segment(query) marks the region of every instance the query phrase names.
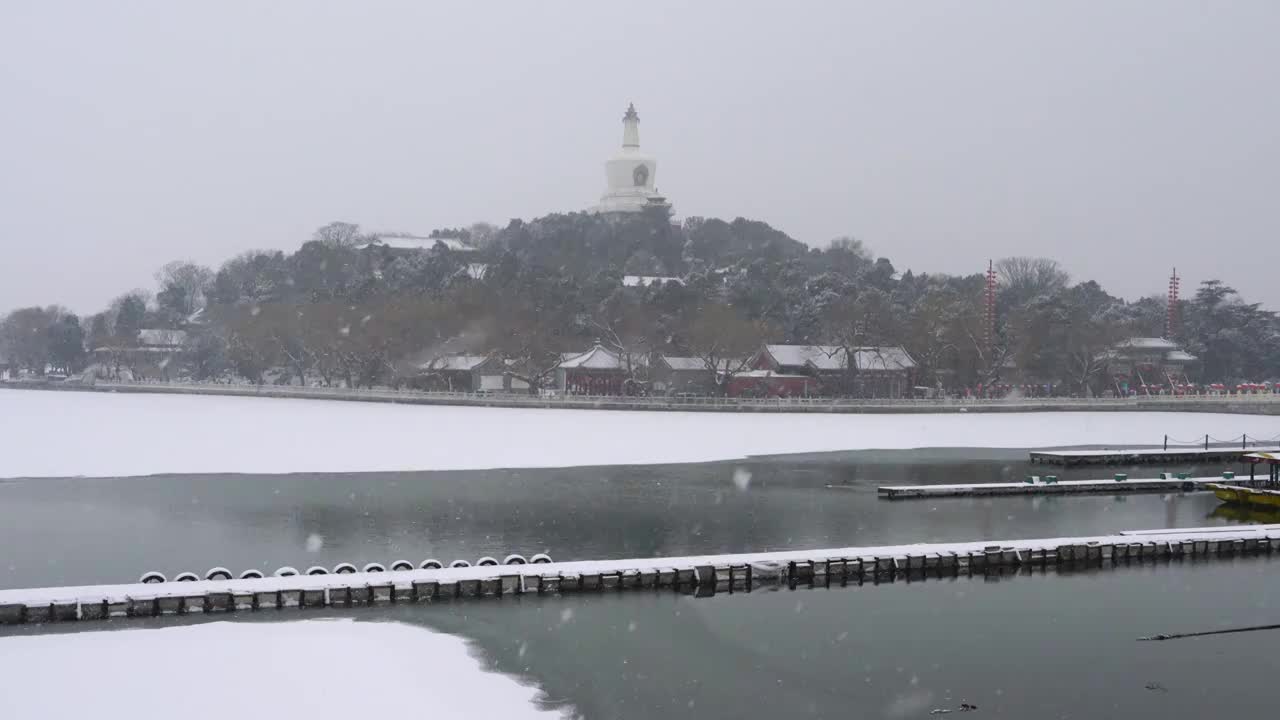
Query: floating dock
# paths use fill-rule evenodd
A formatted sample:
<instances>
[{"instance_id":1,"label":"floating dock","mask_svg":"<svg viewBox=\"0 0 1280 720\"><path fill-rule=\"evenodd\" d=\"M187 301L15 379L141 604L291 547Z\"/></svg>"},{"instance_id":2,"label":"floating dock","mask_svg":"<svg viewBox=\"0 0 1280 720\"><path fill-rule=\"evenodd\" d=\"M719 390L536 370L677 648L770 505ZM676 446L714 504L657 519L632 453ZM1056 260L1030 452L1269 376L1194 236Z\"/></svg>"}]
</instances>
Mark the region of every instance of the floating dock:
<instances>
[{"instance_id":1,"label":"floating dock","mask_svg":"<svg viewBox=\"0 0 1280 720\"><path fill-rule=\"evenodd\" d=\"M0 590L0 624L84 621L146 617L300 610L496 598L510 595L669 589L701 596L756 589L891 581L1035 571L1039 568L1102 567L1142 562L1280 553L1280 524L1134 531L1102 536L840 548L824 550L494 566L244 579Z\"/></svg>"},{"instance_id":2,"label":"floating dock","mask_svg":"<svg viewBox=\"0 0 1280 720\"><path fill-rule=\"evenodd\" d=\"M1244 455L1261 452L1280 452L1280 448L1241 448L1212 447L1208 448L1163 448L1146 449L1130 448L1087 450L1031 451L1030 458L1031 463L1066 466L1094 464L1186 464L1206 462L1241 462Z\"/></svg>"},{"instance_id":3,"label":"floating dock","mask_svg":"<svg viewBox=\"0 0 1280 720\"><path fill-rule=\"evenodd\" d=\"M1099 479L1048 481L1043 477L1036 477L1034 481L993 483L885 486L878 487L878 494L887 499L903 499L941 497L1015 495L1111 494L1126 493L1207 491L1209 483L1230 483L1240 485L1250 485L1248 477L1225 479L1221 476L1214 477L1131 479Z\"/></svg>"}]
</instances>

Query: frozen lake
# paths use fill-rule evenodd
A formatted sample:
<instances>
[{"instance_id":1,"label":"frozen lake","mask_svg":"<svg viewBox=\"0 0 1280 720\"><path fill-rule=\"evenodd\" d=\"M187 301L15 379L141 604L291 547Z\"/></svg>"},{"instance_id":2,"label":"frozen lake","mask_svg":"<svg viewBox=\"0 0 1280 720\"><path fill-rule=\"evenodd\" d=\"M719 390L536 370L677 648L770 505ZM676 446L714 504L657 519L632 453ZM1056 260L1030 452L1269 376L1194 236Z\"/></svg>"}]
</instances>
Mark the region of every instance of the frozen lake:
<instances>
[{"instance_id":1,"label":"frozen lake","mask_svg":"<svg viewBox=\"0 0 1280 720\"><path fill-rule=\"evenodd\" d=\"M292 399L0 389L0 477L115 476L167 473L258 473L403 471L658 464L713 461L786 454L881 449L993 447L1021 449L1091 445L1117 447L1160 446L1165 435L1194 441L1208 433L1216 438L1280 438L1280 416L1176 412L1096 412L857 414L712 413L450 407Z\"/></svg>"}]
</instances>

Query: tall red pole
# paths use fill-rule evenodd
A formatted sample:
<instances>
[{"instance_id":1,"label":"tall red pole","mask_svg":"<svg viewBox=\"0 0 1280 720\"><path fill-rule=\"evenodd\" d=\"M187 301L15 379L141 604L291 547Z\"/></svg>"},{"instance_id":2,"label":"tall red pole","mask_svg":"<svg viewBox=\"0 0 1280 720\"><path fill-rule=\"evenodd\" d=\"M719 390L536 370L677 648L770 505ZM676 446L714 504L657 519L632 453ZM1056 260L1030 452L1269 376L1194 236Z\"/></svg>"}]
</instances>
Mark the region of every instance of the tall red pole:
<instances>
[{"instance_id":1,"label":"tall red pole","mask_svg":"<svg viewBox=\"0 0 1280 720\"><path fill-rule=\"evenodd\" d=\"M996 297L996 274L993 263L990 259L986 278L984 340L989 361L992 355L995 339Z\"/></svg>"}]
</instances>

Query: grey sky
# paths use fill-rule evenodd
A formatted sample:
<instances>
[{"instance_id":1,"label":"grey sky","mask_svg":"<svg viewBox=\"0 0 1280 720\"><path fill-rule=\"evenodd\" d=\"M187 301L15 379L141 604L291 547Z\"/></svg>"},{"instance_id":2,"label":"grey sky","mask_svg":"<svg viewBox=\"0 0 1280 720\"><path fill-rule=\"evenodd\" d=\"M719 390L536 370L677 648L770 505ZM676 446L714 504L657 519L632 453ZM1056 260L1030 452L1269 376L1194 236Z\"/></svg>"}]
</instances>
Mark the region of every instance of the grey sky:
<instances>
[{"instance_id":1,"label":"grey sky","mask_svg":"<svg viewBox=\"0 0 1280 720\"><path fill-rule=\"evenodd\" d=\"M151 287L156 267L184 257L214 265L248 248L295 248L323 223L342 218L372 229L413 231L587 208L604 190L603 161L620 142L622 111L633 100L641 114L641 146L659 158L658 185L681 216L756 217L812 245L852 233L903 269L958 273L980 271L989 256L1044 255L1128 298L1163 291L1170 265L1177 264L1188 288L1208 277L1226 278L1250 299L1280 307L1279 252L1280 132L1280 2L711 3L557 3L293 2L121 3L0 0L0 308L59 302L88 313L131 286Z\"/></svg>"}]
</instances>

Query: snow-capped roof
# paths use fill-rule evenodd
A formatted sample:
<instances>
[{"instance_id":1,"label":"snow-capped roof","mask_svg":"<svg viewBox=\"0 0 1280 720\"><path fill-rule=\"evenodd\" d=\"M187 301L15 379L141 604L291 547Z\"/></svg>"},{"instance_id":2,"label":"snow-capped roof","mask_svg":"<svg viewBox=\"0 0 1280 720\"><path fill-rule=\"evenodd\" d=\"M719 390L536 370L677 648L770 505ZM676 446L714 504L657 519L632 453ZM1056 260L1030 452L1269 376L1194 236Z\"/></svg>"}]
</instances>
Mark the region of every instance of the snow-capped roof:
<instances>
[{"instance_id":1,"label":"snow-capped roof","mask_svg":"<svg viewBox=\"0 0 1280 720\"><path fill-rule=\"evenodd\" d=\"M622 282L625 287L644 287L661 283L672 282L683 285L683 279L677 277L655 276L627 275L623 277Z\"/></svg>"},{"instance_id":2,"label":"snow-capped roof","mask_svg":"<svg viewBox=\"0 0 1280 720\"><path fill-rule=\"evenodd\" d=\"M1179 348L1178 344L1172 341L1163 338L1147 337L1133 337L1116 344L1120 348L1146 349L1153 350L1175 350Z\"/></svg>"},{"instance_id":3,"label":"snow-capped roof","mask_svg":"<svg viewBox=\"0 0 1280 720\"><path fill-rule=\"evenodd\" d=\"M597 344L588 350L580 353L564 353L558 367L568 369L626 370L627 366L624 356ZM647 365L647 358L640 354L635 354L630 357L632 367L643 366Z\"/></svg>"},{"instance_id":4,"label":"snow-capped roof","mask_svg":"<svg viewBox=\"0 0 1280 720\"><path fill-rule=\"evenodd\" d=\"M812 362L817 369L838 369L843 368L843 349L836 346L814 345L766 345L764 350L781 366L803 366Z\"/></svg>"},{"instance_id":5,"label":"snow-capped roof","mask_svg":"<svg viewBox=\"0 0 1280 720\"><path fill-rule=\"evenodd\" d=\"M469 371L482 364L487 360L489 356L481 355L446 355L418 364L419 369L424 370L447 371Z\"/></svg>"},{"instance_id":6,"label":"snow-capped roof","mask_svg":"<svg viewBox=\"0 0 1280 720\"><path fill-rule=\"evenodd\" d=\"M663 360L672 370L687 371L698 371L706 369L706 364L702 358L694 357L669 356L664 355Z\"/></svg>"},{"instance_id":7,"label":"snow-capped roof","mask_svg":"<svg viewBox=\"0 0 1280 720\"><path fill-rule=\"evenodd\" d=\"M600 345L596 345L585 352L574 354L566 354L560 363L560 368L573 369L577 368L586 369L621 369L623 365L620 355L609 350Z\"/></svg>"},{"instance_id":8,"label":"snow-capped roof","mask_svg":"<svg viewBox=\"0 0 1280 720\"><path fill-rule=\"evenodd\" d=\"M179 346L185 344L187 337L187 333L181 330L159 329L143 329L138 331L138 341L141 346L146 347L169 346Z\"/></svg>"},{"instance_id":9,"label":"snow-capped roof","mask_svg":"<svg viewBox=\"0 0 1280 720\"><path fill-rule=\"evenodd\" d=\"M1179 349L1180 350L1173 350L1166 353L1165 358L1167 361L1176 362L1193 362L1197 360L1197 357Z\"/></svg>"},{"instance_id":10,"label":"snow-capped roof","mask_svg":"<svg viewBox=\"0 0 1280 720\"><path fill-rule=\"evenodd\" d=\"M707 363L703 358L663 355L661 359L674 371L707 371ZM723 371L727 371L731 368L742 364L743 360L734 358L721 358L717 363L718 368Z\"/></svg>"},{"instance_id":11,"label":"snow-capped roof","mask_svg":"<svg viewBox=\"0 0 1280 720\"><path fill-rule=\"evenodd\" d=\"M738 373L733 377L738 378L768 378L791 379L812 379L809 375L788 374L775 372L771 370L751 370Z\"/></svg>"},{"instance_id":12,"label":"snow-capped roof","mask_svg":"<svg viewBox=\"0 0 1280 720\"><path fill-rule=\"evenodd\" d=\"M361 245L361 249L374 245L379 245L394 249L413 250L429 250L434 248L437 243L443 243L449 250L461 252L469 252L477 249L457 238L439 237L435 238L409 235L375 235L369 244Z\"/></svg>"},{"instance_id":13,"label":"snow-capped roof","mask_svg":"<svg viewBox=\"0 0 1280 720\"><path fill-rule=\"evenodd\" d=\"M821 345L765 345L766 352L781 366L803 366L808 365L818 370L842 370L849 367L845 349L839 346ZM903 348L896 346L879 346L877 347L861 347L854 350L854 368L858 370L885 371L907 370L915 367L915 362Z\"/></svg>"}]
</instances>

